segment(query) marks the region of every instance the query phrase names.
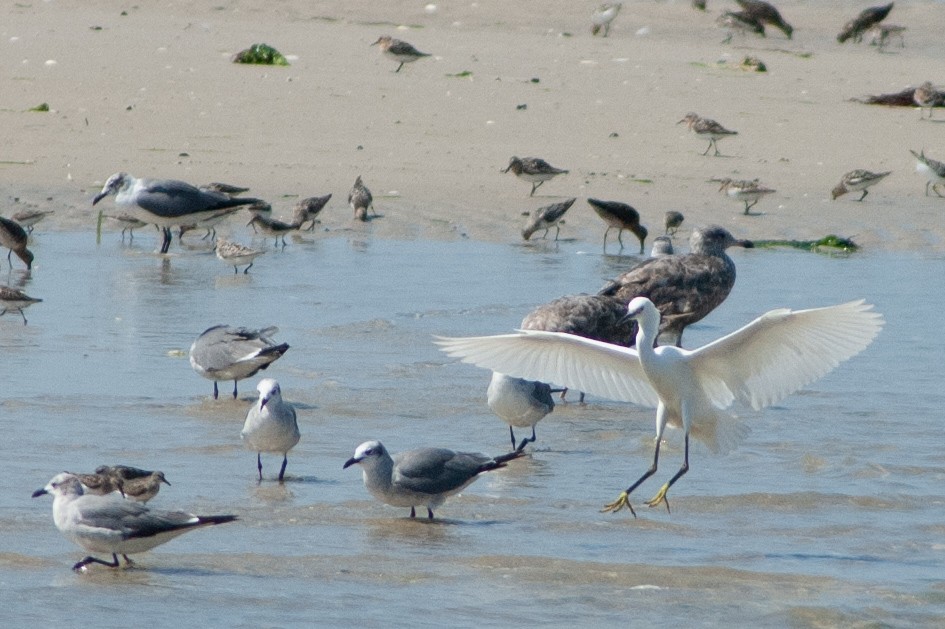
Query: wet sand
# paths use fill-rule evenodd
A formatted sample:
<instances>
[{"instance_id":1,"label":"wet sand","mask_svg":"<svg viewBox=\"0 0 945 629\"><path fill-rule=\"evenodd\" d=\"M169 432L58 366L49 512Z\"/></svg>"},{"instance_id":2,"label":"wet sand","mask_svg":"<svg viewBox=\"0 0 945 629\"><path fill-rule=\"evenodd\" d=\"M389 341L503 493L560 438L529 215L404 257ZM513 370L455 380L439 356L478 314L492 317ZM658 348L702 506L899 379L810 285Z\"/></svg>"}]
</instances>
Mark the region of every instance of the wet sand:
<instances>
[{"instance_id":1,"label":"wet sand","mask_svg":"<svg viewBox=\"0 0 945 629\"><path fill-rule=\"evenodd\" d=\"M868 106L848 101L851 97L896 91L937 77L945 45L934 27L943 15L940 2L898 3L886 22L907 26L904 49L893 43L883 55L867 43L838 45L835 33L864 3L842 2L825 7L798 2L777 3L795 30L793 41L770 29L768 38L737 37L726 46L714 17L728 5L711 2L707 14L694 11L686 1L626 5L606 39L589 35L589 9L564 0L544 3L540 18L530 3L483 2L443 3L428 12L422 3L235 2L210 7L187 1L121 8L108 3L47 2L1 8L6 62L0 68L0 99L2 215L30 207L57 209L45 228L95 226L89 200L113 171L207 183L221 181L247 186L285 216L296 198L331 192L334 197L322 215L323 229L341 229L352 223L344 198L358 173L374 193L381 219L370 226L376 237L470 238L502 241L518 237L523 212L571 196L619 200L635 205L652 231L660 231L665 210L684 211L690 226L715 222L749 238L815 239L834 232L876 249L945 249L945 200L927 197L908 149L922 149L945 161L945 123L920 121L918 109ZM512 155L541 157L572 172L547 183L528 199L529 184L500 173ZM708 180L713 177L756 178L777 191L746 216ZM717 120L740 135L720 142L724 157L702 157L705 144L676 123L689 110ZM851 194L831 202L829 192L844 172L857 168L894 171L859 204ZM400 70L369 44L388 32L433 55ZM239 66L229 61L234 53L256 42L267 42L291 58L290 67ZM594 242L603 230L600 219L582 202L567 217L566 235ZM749 54L769 67L763 75L729 67ZM48 113L26 111L42 102L50 106Z\"/></svg>"}]
</instances>

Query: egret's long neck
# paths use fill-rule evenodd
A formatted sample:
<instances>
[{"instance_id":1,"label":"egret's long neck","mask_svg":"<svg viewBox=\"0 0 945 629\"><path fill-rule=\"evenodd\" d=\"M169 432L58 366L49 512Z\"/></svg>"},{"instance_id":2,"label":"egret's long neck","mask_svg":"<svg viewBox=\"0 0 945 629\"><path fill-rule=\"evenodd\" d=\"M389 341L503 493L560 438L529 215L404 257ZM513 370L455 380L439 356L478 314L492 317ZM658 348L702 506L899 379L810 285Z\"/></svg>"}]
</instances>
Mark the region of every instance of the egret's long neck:
<instances>
[{"instance_id":1,"label":"egret's long neck","mask_svg":"<svg viewBox=\"0 0 945 629\"><path fill-rule=\"evenodd\" d=\"M659 332L660 314L654 307L651 311L644 311L643 315L637 319L638 326L638 330L636 338L636 349L642 360L654 355L654 348Z\"/></svg>"}]
</instances>

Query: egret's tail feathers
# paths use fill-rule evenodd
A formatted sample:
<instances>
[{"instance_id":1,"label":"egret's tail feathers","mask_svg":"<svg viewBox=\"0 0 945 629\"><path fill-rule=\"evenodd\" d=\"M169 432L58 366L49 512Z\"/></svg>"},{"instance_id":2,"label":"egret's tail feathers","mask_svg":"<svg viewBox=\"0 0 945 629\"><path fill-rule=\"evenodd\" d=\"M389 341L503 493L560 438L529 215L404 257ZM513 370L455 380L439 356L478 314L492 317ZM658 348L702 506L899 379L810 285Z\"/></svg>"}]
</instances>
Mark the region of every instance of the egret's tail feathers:
<instances>
[{"instance_id":1,"label":"egret's tail feathers","mask_svg":"<svg viewBox=\"0 0 945 629\"><path fill-rule=\"evenodd\" d=\"M725 454L735 449L750 433L750 428L745 422L735 417L723 415L719 415L708 421L703 420L691 428L691 435L705 444L714 454Z\"/></svg>"}]
</instances>

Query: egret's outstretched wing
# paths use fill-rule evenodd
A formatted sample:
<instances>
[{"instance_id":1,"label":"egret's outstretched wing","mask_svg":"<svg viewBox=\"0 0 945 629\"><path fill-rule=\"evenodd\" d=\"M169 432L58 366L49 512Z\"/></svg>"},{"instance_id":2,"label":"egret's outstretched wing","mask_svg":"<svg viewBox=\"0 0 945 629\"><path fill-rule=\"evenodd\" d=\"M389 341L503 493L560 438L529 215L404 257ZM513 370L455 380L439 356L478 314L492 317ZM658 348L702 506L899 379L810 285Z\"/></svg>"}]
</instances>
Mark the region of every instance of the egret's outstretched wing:
<instances>
[{"instance_id":1,"label":"egret's outstretched wing","mask_svg":"<svg viewBox=\"0 0 945 629\"><path fill-rule=\"evenodd\" d=\"M716 406L726 409L735 399L757 410L775 403L802 387L825 375L839 364L865 349L878 334L884 323L882 315L872 311L873 306L860 300L829 307L796 311L781 309L769 311L742 328L692 352L689 361L701 387Z\"/></svg>"},{"instance_id":2,"label":"egret's outstretched wing","mask_svg":"<svg viewBox=\"0 0 945 629\"><path fill-rule=\"evenodd\" d=\"M571 334L530 330L523 330L512 334L480 337L452 338L437 337L436 343L449 355L470 363L515 377L557 384L609 399L630 402L654 408L658 402L658 396L647 380L635 350L588 339Z\"/></svg>"}]
</instances>

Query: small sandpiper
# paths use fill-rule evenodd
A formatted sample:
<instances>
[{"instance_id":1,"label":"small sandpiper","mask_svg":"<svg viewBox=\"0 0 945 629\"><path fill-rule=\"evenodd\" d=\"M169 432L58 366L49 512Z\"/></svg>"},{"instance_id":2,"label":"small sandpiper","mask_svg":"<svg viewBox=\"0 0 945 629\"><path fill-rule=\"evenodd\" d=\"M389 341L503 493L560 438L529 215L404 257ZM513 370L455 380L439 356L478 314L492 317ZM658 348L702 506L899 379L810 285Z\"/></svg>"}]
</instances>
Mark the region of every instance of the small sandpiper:
<instances>
[{"instance_id":1,"label":"small sandpiper","mask_svg":"<svg viewBox=\"0 0 945 629\"><path fill-rule=\"evenodd\" d=\"M913 96L913 101L920 109L920 118L924 118L924 109L928 107L929 113L929 121L933 118L933 108L945 104L945 94L937 90L931 82L927 81L914 90Z\"/></svg>"},{"instance_id":2,"label":"small sandpiper","mask_svg":"<svg viewBox=\"0 0 945 629\"><path fill-rule=\"evenodd\" d=\"M859 43L862 39L863 33L886 18L893 7L894 3L890 2L888 5L866 8L857 17L852 19L846 23L837 37L838 43L842 43L852 38L855 43Z\"/></svg>"},{"instance_id":3,"label":"small sandpiper","mask_svg":"<svg viewBox=\"0 0 945 629\"><path fill-rule=\"evenodd\" d=\"M319 197L311 197L303 199L297 202L294 211L300 213L304 218L303 223L311 221L307 231L313 231L316 223L318 222L317 217L327 204L333 194L329 194Z\"/></svg>"},{"instance_id":4,"label":"small sandpiper","mask_svg":"<svg viewBox=\"0 0 945 629\"><path fill-rule=\"evenodd\" d=\"M431 56L430 54L421 52L407 42L384 35L380 37L372 45L378 45L383 54L400 63L395 73L400 71L404 64L413 62L423 57Z\"/></svg>"},{"instance_id":5,"label":"small sandpiper","mask_svg":"<svg viewBox=\"0 0 945 629\"><path fill-rule=\"evenodd\" d=\"M14 214L11 218L25 228L28 234L32 233L34 225L47 216L53 214L53 211L31 210L24 210Z\"/></svg>"},{"instance_id":6,"label":"small sandpiper","mask_svg":"<svg viewBox=\"0 0 945 629\"><path fill-rule=\"evenodd\" d=\"M730 43L736 33L743 36L749 33L754 33L759 35L765 37L764 25L761 21L746 12L726 11L719 16L716 21L717 25L721 28L727 29L727 35L722 41L723 45Z\"/></svg>"},{"instance_id":7,"label":"small sandpiper","mask_svg":"<svg viewBox=\"0 0 945 629\"><path fill-rule=\"evenodd\" d=\"M786 35L788 39L792 39L793 27L785 21L778 10L771 4L763 0L736 0L743 10L744 13L752 17L763 24L769 24L780 30Z\"/></svg>"},{"instance_id":8,"label":"small sandpiper","mask_svg":"<svg viewBox=\"0 0 945 629\"><path fill-rule=\"evenodd\" d=\"M757 179L753 180L734 180L726 178L726 179L717 180L721 183L720 191L724 191L729 197L745 204L744 214L748 215L751 208L764 196L776 192L775 190L761 186Z\"/></svg>"},{"instance_id":9,"label":"small sandpiper","mask_svg":"<svg viewBox=\"0 0 945 629\"><path fill-rule=\"evenodd\" d=\"M257 256L265 254L264 250L253 249L237 243L221 238L216 241L215 249L218 259L234 266L234 274L238 273L238 266L248 264L242 273L248 274L249 268L253 266L254 260Z\"/></svg>"},{"instance_id":10,"label":"small sandpiper","mask_svg":"<svg viewBox=\"0 0 945 629\"><path fill-rule=\"evenodd\" d=\"M21 290L3 285L0 285L0 317L8 312L19 312L26 326L27 320L23 310L34 304L42 301L42 299L34 298L30 297Z\"/></svg>"},{"instance_id":11,"label":"small sandpiper","mask_svg":"<svg viewBox=\"0 0 945 629\"><path fill-rule=\"evenodd\" d=\"M858 191L862 191L863 195L856 201L862 201L868 193L868 188L878 183L892 172L890 171L876 173L862 169L857 169L844 174L840 182L832 191L832 197L834 201L840 196L849 192Z\"/></svg>"},{"instance_id":12,"label":"small sandpiper","mask_svg":"<svg viewBox=\"0 0 945 629\"><path fill-rule=\"evenodd\" d=\"M555 241L557 241L560 230L559 223L565 214L575 202L576 198L572 198L563 202L553 204L539 208L532 213L522 232L523 239L528 240L536 231L544 229L543 239L547 234L551 227L556 227L556 234Z\"/></svg>"},{"instance_id":13,"label":"small sandpiper","mask_svg":"<svg viewBox=\"0 0 945 629\"><path fill-rule=\"evenodd\" d=\"M714 156L718 156L720 153L717 145L717 141L732 136L737 135L737 131L727 129L714 120L700 117L697 113L691 112L676 124L686 123L688 128L700 138L709 140L709 145L702 155L707 155L709 150L715 148Z\"/></svg>"},{"instance_id":14,"label":"small sandpiper","mask_svg":"<svg viewBox=\"0 0 945 629\"><path fill-rule=\"evenodd\" d=\"M122 228L121 236L123 241L126 232L130 232L129 240L133 240L133 233L135 229L149 225L147 223L130 215L130 214L123 213L116 215L105 215L105 217L113 220L121 224Z\"/></svg>"},{"instance_id":15,"label":"small sandpiper","mask_svg":"<svg viewBox=\"0 0 945 629\"><path fill-rule=\"evenodd\" d=\"M275 244L278 245L281 239L282 248L286 247L285 236L293 231L297 231L301 229L302 220L297 212L292 221L288 223L271 217L262 213L254 213L254 217L246 224L253 227L254 231L258 231L275 239Z\"/></svg>"},{"instance_id":16,"label":"small sandpiper","mask_svg":"<svg viewBox=\"0 0 945 629\"><path fill-rule=\"evenodd\" d=\"M231 197L238 196L243 193L248 192L251 188L244 187L218 182L212 182L198 187L201 189L221 193Z\"/></svg>"},{"instance_id":17,"label":"small sandpiper","mask_svg":"<svg viewBox=\"0 0 945 629\"><path fill-rule=\"evenodd\" d=\"M640 245L640 253L644 253L644 242L648 232L646 228L640 224L640 215L631 205L614 201L604 201L588 197L587 202L607 225L604 235L604 248L606 249L607 233L613 228L618 228L618 239L621 249L623 248L622 237L622 231L626 229L634 233L638 238Z\"/></svg>"},{"instance_id":18,"label":"small sandpiper","mask_svg":"<svg viewBox=\"0 0 945 629\"><path fill-rule=\"evenodd\" d=\"M592 34L597 35L603 29L603 37L608 37L611 24L621 10L622 6L621 1L601 4L595 11L592 16Z\"/></svg>"},{"instance_id":19,"label":"small sandpiper","mask_svg":"<svg viewBox=\"0 0 945 629\"><path fill-rule=\"evenodd\" d=\"M900 44L900 48L905 48L904 33L907 29L905 26L879 23L873 26L868 31L872 36L870 44L878 47L879 52L883 52L893 37L898 37Z\"/></svg>"},{"instance_id":20,"label":"small sandpiper","mask_svg":"<svg viewBox=\"0 0 945 629\"><path fill-rule=\"evenodd\" d=\"M520 158L513 156L510 161L508 166L500 172L506 173L510 171L518 177L532 184L532 188L529 196L533 196L535 191L546 181L551 179L560 174L566 174L570 171L564 169L560 169L552 166L543 159L530 157Z\"/></svg>"},{"instance_id":21,"label":"small sandpiper","mask_svg":"<svg viewBox=\"0 0 945 629\"><path fill-rule=\"evenodd\" d=\"M377 214L373 207L373 197L369 189L363 184L361 176L359 174L348 196L348 202L350 206L354 211L354 219L362 221L368 221L367 215L369 209L373 212L376 217Z\"/></svg>"},{"instance_id":22,"label":"small sandpiper","mask_svg":"<svg viewBox=\"0 0 945 629\"><path fill-rule=\"evenodd\" d=\"M937 190L937 186L945 184L945 163L929 158L924 155L924 150L920 153L910 150L917 160L916 171L924 175L927 179L925 191L925 195L929 197L929 186L940 197L944 196Z\"/></svg>"},{"instance_id":23,"label":"small sandpiper","mask_svg":"<svg viewBox=\"0 0 945 629\"><path fill-rule=\"evenodd\" d=\"M685 217L681 212L670 210L665 213L664 220L665 235L674 236L684 221Z\"/></svg>"},{"instance_id":24,"label":"small sandpiper","mask_svg":"<svg viewBox=\"0 0 945 629\"><path fill-rule=\"evenodd\" d=\"M215 226L228 217L243 209L239 207L223 209L216 214L209 216L191 224L179 225L179 240L188 231L194 230L202 228L206 230L206 234L202 237L202 241L208 238L212 241L216 239L216 231Z\"/></svg>"},{"instance_id":25,"label":"small sandpiper","mask_svg":"<svg viewBox=\"0 0 945 629\"><path fill-rule=\"evenodd\" d=\"M11 257L12 253L16 253L21 260L26 264L27 269L31 269L31 264L34 259L34 255L27 247L28 236L26 231L20 224L13 220L2 217L0 217L0 246L10 249L8 256L8 262L12 265Z\"/></svg>"}]
</instances>

